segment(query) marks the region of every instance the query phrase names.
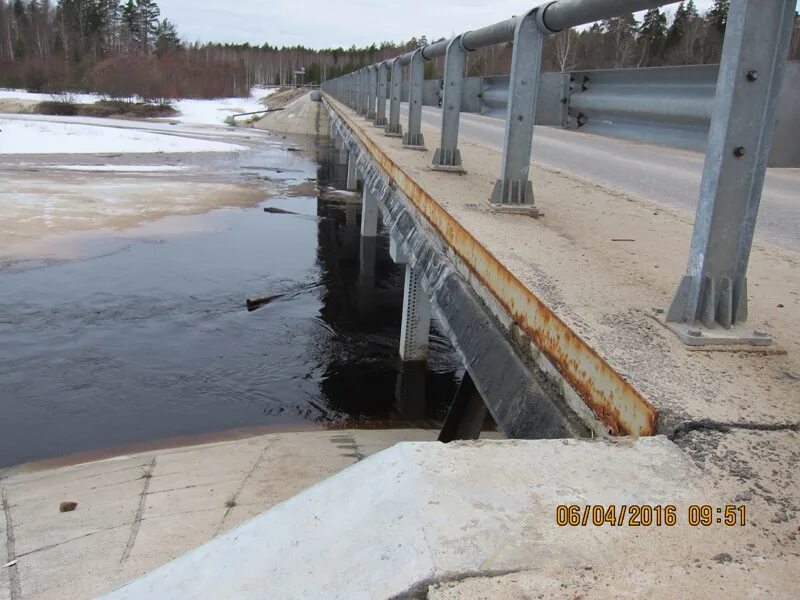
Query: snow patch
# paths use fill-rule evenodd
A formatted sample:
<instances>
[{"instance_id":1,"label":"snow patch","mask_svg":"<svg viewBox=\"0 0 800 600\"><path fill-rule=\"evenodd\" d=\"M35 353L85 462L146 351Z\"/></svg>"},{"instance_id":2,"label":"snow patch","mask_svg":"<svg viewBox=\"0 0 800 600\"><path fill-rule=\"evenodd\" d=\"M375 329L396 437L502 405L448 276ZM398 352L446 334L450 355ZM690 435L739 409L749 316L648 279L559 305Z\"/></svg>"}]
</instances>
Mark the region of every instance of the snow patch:
<instances>
[{"instance_id":1,"label":"snow patch","mask_svg":"<svg viewBox=\"0 0 800 600\"><path fill-rule=\"evenodd\" d=\"M104 153L153 153L164 152L168 153L189 152L231 152L248 149L244 146L184 137L107 127L99 127L69 123L51 122L23 119L0 119L0 154L81 154Z\"/></svg>"},{"instance_id":2,"label":"snow patch","mask_svg":"<svg viewBox=\"0 0 800 600\"><path fill-rule=\"evenodd\" d=\"M174 172L186 170L187 167L163 165L47 165L46 169L87 172L93 171L100 172L144 173L149 172Z\"/></svg>"},{"instance_id":3,"label":"snow patch","mask_svg":"<svg viewBox=\"0 0 800 600\"><path fill-rule=\"evenodd\" d=\"M169 118L169 120L192 124L223 124L226 117L234 114L261 111L266 109L265 103L261 100L274 92L275 88L269 89L255 86L251 91L250 97L244 98L240 97L203 100L187 99L174 102L172 106L180 112L179 116Z\"/></svg>"}]
</instances>

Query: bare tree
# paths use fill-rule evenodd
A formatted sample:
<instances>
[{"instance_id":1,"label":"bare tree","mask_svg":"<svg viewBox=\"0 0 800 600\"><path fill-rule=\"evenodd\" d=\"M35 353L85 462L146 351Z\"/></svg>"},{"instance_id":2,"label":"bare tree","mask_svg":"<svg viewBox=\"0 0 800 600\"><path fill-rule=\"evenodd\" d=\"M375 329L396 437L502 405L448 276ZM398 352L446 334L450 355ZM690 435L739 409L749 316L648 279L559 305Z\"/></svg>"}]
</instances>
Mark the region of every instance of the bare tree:
<instances>
[{"instance_id":1,"label":"bare tree","mask_svg":"<svg viewBox=\"0 0 800 600\"><path fill-rule=\"evenodd\" d=\"M573 29L568 29L558 33L554 37L553 49L556 66L561 73L575 68L575 48L577 41L577 35Z\"/></svg>"}]
</instances>

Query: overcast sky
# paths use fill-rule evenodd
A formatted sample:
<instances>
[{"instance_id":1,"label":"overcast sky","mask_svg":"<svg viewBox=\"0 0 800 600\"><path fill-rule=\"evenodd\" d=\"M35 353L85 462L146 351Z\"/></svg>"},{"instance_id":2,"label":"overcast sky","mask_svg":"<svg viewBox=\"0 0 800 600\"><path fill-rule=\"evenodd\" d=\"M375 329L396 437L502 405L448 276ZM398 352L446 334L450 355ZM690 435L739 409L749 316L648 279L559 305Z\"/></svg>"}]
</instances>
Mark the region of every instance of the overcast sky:
<instances>
[{"instance_id":1,"label":"overcast sky","mask_svg":"<svg viewBox=\"0 0 800 600\"><path fill-rule=\"evenodd\" d=\"M217 0L158 0L163 16L175 22L182 37L187 41L244 42L259 45L268 42L273 45L303 45L313 48L363 46L384 41L403 41L424 35L431 39L445 37L496 22L522 12L542 2L538 0L316 0L235 0L224 2ZM695 0L701 11L711 4L712 0ZM675 4L665 8L674 12Z\"/></svg>"}]
</instances>

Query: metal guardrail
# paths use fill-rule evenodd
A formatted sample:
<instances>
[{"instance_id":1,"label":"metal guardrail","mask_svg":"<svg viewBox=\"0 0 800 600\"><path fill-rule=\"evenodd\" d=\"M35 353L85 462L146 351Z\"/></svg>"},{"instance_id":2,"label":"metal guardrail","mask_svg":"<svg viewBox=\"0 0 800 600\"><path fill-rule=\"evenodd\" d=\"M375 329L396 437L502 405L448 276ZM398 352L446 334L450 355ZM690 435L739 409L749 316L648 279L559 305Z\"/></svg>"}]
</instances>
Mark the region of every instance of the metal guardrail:
<instances>
[{"instance_id":1,"label":"metal guardrail","mask_svg":"<svg viewBox=\"0 0 800 600\"><path fill-rule=\"evenodd\" d=\"M648 113L651 124L660 118L701 128L709 117L705 164L687 271L667 312L667 324L687 343L771 343L769 336L741 329L731 334L728 330L747 319L746 272L769 153L794 18L795 0L731 0L722 55L711 103L707 98L684 102L680 110L665 98L611 98L614 75L598 77L584 89L568 94L567 116L571 110L584 115L584 127L606 112L623 109L627 116ZM430 103L438 85L424 80L424 60L445 56L444 79L441 84L442 121L439 145L433 156L432 168L445 171L464 171L458 143L459 118L465 99L468 106L471 83L464 76L467 53L479 48L514 41L507 93L502 80L486 81L481 93L481 104L501 112L505 98L505 136L501 171L489 202L533 208L535 194L529 177L533 133L538 100L565 93L563 77L552 86L541 75L543 37L570 27L667 4L660 0L552 0L510 19L427 46L325 83L322 91L340 100L393 136L402 136L405 148L425 149L425 141L421 129L421 109L427 98ZM406 70L409 108L405 133L399 119ZM674 93L691 83L684 77L662 83L662 88ZM566 117L563 109L546 112L546 119L562 125Z\"/></svg>"},{"instance_id":2,"label":"metal guardrail","mask_svg":"<svg viewBox=\"0 0 800 600\"><path fill-rule=\"evenodd\" d=\"M557 126L580 132L615 137L704 152L709 132L719 69L719 64L686 66L580 71L541 74L534 125ZM769 167L800 168L800 112L797 108L797 98L800 93L800 61L791 61L787 64L779 99ZM461 113L474 113L503 118L507 110L510 82L510 76L466 77L463 82ZM442 106L444 80L431 78L423 83L423 106ZM408 101L408 84L403 82L402 101Z\"/></svg>"}]
</instances>

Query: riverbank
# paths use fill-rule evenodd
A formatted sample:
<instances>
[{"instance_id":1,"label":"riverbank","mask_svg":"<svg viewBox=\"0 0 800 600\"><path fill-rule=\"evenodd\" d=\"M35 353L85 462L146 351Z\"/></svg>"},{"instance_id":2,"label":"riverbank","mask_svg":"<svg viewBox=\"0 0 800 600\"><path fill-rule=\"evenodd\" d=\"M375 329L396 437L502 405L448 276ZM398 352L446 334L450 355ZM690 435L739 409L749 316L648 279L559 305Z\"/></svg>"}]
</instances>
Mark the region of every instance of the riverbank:
<instances>
[{"instance_id":1,"label":"riverbank","mask_svg":"<svg viewBox=\"0 0 800 600\"><path fill-rule=\"evenodd\" d=\"M343 430L268 434L238 440L119 455L99 461L52 468L52 463L27 465L0 472L0 491L3 509L0 513L0 599L75 600L97 596L153 569L375 453L403 441L426 441L435 439L438 431L421 429ZM73 512L59 512L62 501L78 503ZM330 518L335 518L337 508L331 506Z\"/></svg>"}]
</instances>

